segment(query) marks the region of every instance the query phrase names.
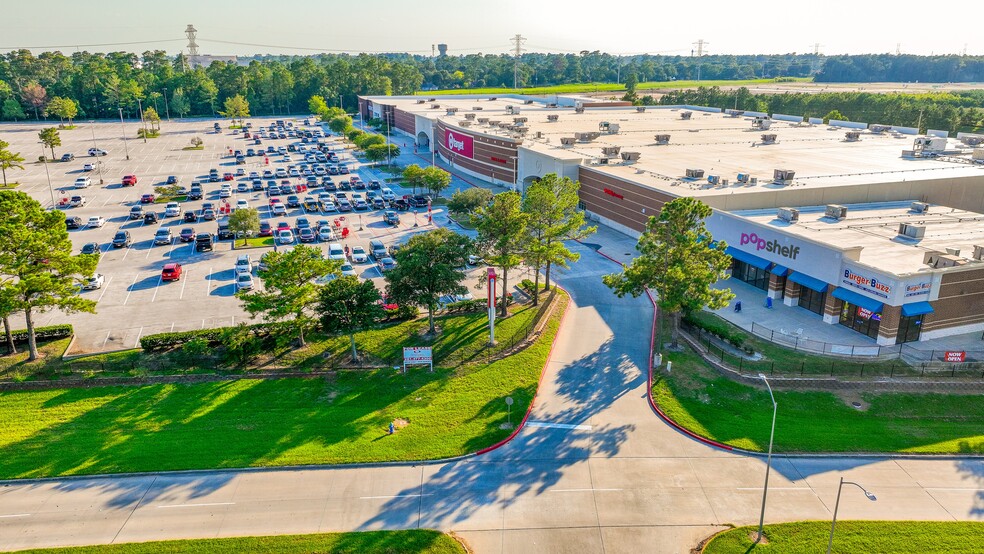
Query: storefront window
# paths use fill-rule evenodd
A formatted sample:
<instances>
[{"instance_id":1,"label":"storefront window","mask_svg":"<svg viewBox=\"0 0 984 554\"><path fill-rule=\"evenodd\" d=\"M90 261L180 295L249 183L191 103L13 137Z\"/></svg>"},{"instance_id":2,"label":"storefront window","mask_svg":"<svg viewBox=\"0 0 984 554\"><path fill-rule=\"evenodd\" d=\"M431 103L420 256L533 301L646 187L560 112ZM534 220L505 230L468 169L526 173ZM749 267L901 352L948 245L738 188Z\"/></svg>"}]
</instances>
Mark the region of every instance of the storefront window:
<instances>
[{"instance_id":1,"label":"storefront window","mask_svg":"<svg viewBox=\"0 0 984 554\"><path fill-rule=\"evenodd\" d=\"M881 315L844 301L839 322L843 325L876 340L877 338L880 325Z\"/></svg>"},{"instance_id":2,"label":"storefront window","mask_svg":"<svg viewBox=\"0 0 984 554\"><path fill-rule=\"evenodd\" d=\"M818 292L805 286L801 286L798 301L799 306L819 315L823 315L826 293Z\"/></svg>"},{"instance_id":3,"label":"storefront window","mask_svg":"<svg viewBox=\"0 0 984 554\"><path fill-rule=\"evenodd\" d=\"M919 340L923 315L915 316L901 316L896 343L900 344L908 342L914 342Z\"/></svg>"},{"instance_id":4,"label":"storefront window","mask_svg":"<svg viewBox=\"0 0 984 554\"><path fill-rule=\"evenodd\" d=\"M768 290L770 272L766 270L758 268L733 258L732 274L732 278L740 280L762 290Z\"/></svg>"}]
</instances>

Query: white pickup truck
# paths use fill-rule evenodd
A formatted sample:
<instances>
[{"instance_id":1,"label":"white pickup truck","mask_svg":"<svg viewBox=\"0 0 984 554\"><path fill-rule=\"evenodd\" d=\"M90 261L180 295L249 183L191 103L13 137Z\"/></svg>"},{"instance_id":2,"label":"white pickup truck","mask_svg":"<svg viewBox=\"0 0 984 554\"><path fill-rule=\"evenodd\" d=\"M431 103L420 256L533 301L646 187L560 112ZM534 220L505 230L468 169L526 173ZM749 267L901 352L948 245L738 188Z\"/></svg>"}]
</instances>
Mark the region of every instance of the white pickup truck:
<instances>
[{"instance_id":1,"label":"white pickup truck","mask_svg":"<svg viewBox=\"0 0 984 554\"><path fill-rule=\"evenodd\" d=\"M76 195L71 197L69 201L69 207L81 207L86 205L87 201L86 196L80 196Z\"/></svg>"}]
</instances>

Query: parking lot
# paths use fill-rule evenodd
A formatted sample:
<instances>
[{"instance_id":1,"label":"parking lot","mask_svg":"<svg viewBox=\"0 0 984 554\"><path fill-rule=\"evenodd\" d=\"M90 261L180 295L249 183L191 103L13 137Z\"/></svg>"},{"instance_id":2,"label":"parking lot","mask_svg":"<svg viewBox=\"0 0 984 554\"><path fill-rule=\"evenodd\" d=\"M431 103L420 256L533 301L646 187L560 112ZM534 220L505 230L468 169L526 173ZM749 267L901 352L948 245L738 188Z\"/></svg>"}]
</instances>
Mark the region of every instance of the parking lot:
<instances>
[{"instance_id":1,"label":"parking lot","mask_svg":"<svg viewBox=\"0 0 984 554\"><path fill-rule=\"evenodd\" d=\"M200 217L204 203L235 205L240 199L259 210L262 222L269 222L275 229L282 221L295 230L298 217L306 217L313 225L326 220L337 233L337 241L347 246L368 246L369 240L379 238L388 246L447 221L442 207L433 208L433 223L428 222L426 208L399 212L400 222L396 227L384 222L381 209L342 213L296 207L286 209L286 215L273 216L266 191L237 192L237 183L248 180L248 173L302 165L304 156L291 151L291 163L276 155L247 157L239 166L229 151L302 145L300 137L264 138L259 146L228 129L228 120L184 120L162 123L161 137L146 140L135 138L139 122L126 121L127 142L124 147L121 123L78 123L78 129L61 131L62 146L55 149L56 156L72 152L77 158L72 162L34 163L43 151L36 135L45 124L0 124L0 136L27 159L24 171L10 171L7 176L22 183L18 188L44 204L86 221L91 217L105 218L102 227L86 226L68 232L77 252L90 241L98 243L101 254L97 272L105 277L101 288L79 293L97 301L97 314L44 313L37 319L40 325L68 322L74 324L77 336L71 354L137 347L141 336L161 332L226 326L249 319L234 296L236 289L234 265L237 255L247 252L254 262L254 283L263 287L256 275L255 264L270 247L233 250L232 240L217 241L212 252L196 252L193 242L181 242L177 237L181 229L193 226L197 232L216 233L217 221L184 222L182 217L163 217L164 203L142 205L162 216L157 224L129 218L130 209L172 175L186 189L194 181L203 181L204 197L200 200L181 202L181 213L191 209ZM381 175L359 162L337 137L325 137L321 141L366 184L377 179L387 186ZM208 173L213 167L221 175L242 169L246 175L233 178L231 198L219 198L219 191L224 181L208 182ZM373 280L383 290L382 274L372 260L352 265L360 278ZM292 122L295 129L322 129L303 125L303 118L251 118L252 130L265 128L278 119ZM184 269L180 280L165 282L160 278L164 264L178 262ZM111 242L118 230L130 231L132 246L114 249ZM162 227L169 229L174 237L169 244L154 245L154 234ZM77 195L86 196L86 205L78 207L60 207L62 200ZM74 189L74 180L87 174L93 183L88 188ZM301 199L326 192L320 187L294 193ZM194 136L204 140L204 150L186 150ZM125 187L120 183L125 175L137 175L137 185ZM108 151L106 156L90 157L87 153L91 147ZM477 269L472 269L467 285L473 286L478 280ZM287 178L292 185L307 183L306 177ZM412 192L391 186L397 198ZM326 253L328 242L310 243ZM95 171L82 171L85 163L97 164ZM218 122L223 131L214 133L213 123ZM336 183L350 175L331 176ZM341 238L342 230L348 228L347 238ZM287 194L279 197L286 204Z\"/></svg>"}]
</instances>

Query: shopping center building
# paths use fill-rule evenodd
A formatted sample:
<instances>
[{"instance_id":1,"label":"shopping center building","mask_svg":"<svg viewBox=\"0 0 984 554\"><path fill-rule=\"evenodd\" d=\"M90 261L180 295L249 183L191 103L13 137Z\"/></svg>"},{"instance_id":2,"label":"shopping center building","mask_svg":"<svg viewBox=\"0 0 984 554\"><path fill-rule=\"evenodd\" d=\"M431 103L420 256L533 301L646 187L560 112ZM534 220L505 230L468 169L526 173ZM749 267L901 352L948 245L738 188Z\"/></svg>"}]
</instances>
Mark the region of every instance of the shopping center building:
<instances>
[{"instance_id":1,"label":"shopping center building","mask_svg":"<svg viewBox=\"0 0 984 554\"><path fill-rule=\"evenodd\" d=\"M715 239L726 242L734 259L733 277L761 288L764 296L816 313L818 324L842 324L884 345L984 330L984 214L984 136L933 131L921 136L916 129L869 122L833 121L829 122L793 115L756 113L691 106L633 107L623 102L568 96L534 97L530 96L360 97L360 116L385 120L393 133L427 159L439 156L461 174L521 190L550 172L580 181L582 206L592 219L636 237L664 203L681 196L695 196L716 210L707 223Z\"/></svg>"}]
</instances>

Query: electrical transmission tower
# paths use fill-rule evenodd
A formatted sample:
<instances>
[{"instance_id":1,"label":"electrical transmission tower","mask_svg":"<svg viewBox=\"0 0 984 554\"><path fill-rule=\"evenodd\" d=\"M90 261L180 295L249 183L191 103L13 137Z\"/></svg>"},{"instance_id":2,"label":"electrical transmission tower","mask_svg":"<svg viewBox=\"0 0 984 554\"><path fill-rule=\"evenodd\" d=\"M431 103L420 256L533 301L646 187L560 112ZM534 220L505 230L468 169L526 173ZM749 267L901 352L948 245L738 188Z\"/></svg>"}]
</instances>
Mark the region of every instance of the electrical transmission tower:
<instances>
[{"instance_id":1,"label":"electrical transmission tower","mask_svg":"<svg viewBox=\"0 0 984 554\"><path fill-rule=\"evenodd\" d=\"M699 39L698 41L692 44L697 47L696 54L698 59L697 74L697 81L700 81L701 77L701 63L700 59L704 53L704 47L710 44L702 39Z\"/></svg>"},{"instance_id":2,"label":"electrical transmission tower","mask_svg":"<svg viewBox=\"0 0 984 554\"><path fill-rule=\"evenodd\" d=\"M188 39L188 43L187 47L189 56L199 56L198 48L198 44L196 42L197 31L193 25L189 24L186 29L185 33Z\"/></svg>"},{"instance_id":3,"label":"electrical transmission tower","mask_svg":"<svg viewBox=\"0 0 984 554\"><path fill-rule=\"evenodd\" d=\"M525 50L522 46L527 39L518 34L509 40L514 43L513 50L515 59L514 70L514 89L518 89L518 73L521 53Z\"/></svg>"}]
</instances>

